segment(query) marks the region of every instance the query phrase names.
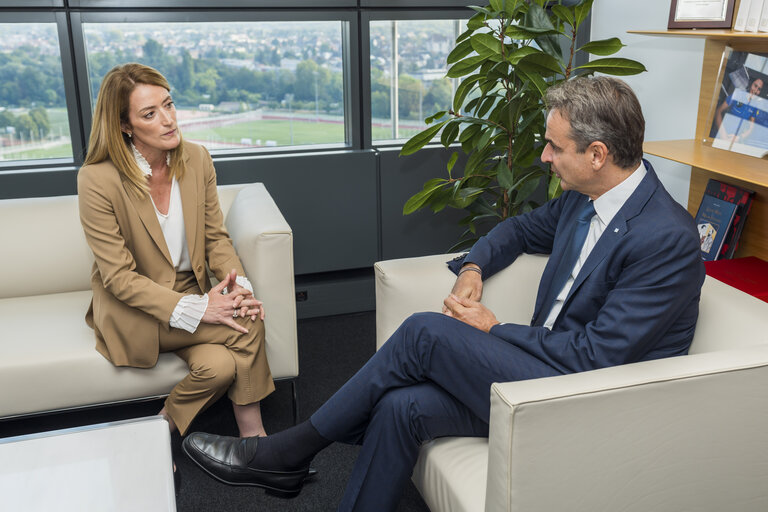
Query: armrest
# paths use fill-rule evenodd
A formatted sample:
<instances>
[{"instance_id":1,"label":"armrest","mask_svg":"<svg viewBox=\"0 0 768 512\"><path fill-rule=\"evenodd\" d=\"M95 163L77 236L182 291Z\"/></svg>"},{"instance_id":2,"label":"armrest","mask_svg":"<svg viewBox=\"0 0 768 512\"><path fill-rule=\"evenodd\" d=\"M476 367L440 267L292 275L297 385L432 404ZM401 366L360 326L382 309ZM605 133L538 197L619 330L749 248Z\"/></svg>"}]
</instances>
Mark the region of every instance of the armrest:
<instances>
[{"instance_id":1,"label":"armrest","mask_svg":"<svg viewBox=\"0 0 768 512\"><path fill-rule=\"evenodd\" d=\"M765 491L768 475L764 454L768 452L768 385L768 345L638 363L577 374L521 382L499 383L492 385L486 511L564 510L577 511L611 510L634 511L663 510L764 510L768 505L768 496Z\"/></svg>"},{"instance_id":2,"label":"armrest","mask_svg":"<svg viewBox=\"0 0 768 512\"><path fill-rule=\"evenodd\" d=\"M421 257L398 259L376 262L375 267L377 348L383 344L407 317L416 312L430 311L441 312L444 298L449 294L456 278L445 263L457 254L440 254ZM547 256L523 254L511 265L484 282L482 302L495 313L499 321L528 324L533 313L539 280L547 261Z\"/></svg>"},{"instance_id":3,"label":"armrest","mask_svg":"<svg viewBox=\"0 0 768 512\"><path fill-rule=\"evenodd\" d=\"M407 317L414 313L428 311L438 312L442 310L442 302L449 292L455 281L455 276L445 263L456 255L439 254L427 256L389 260L375 263L376 321L377 350L384 343Z\"/></svg>"},{"instance_id":4,"label":"armrest","mask_svg":"<svg viewBox=\"0 0 768 512\"><path fill-rule=\"evenodd\" d=\"M265 322L268 360L274 378L293 377L298 376L298 361L292 232L271 196L261 183L247 186L238 192L227 215L225 223L237 253L240 258L247 276L254 288L254 296L264 302L266 317Z\"/></svg>"}]
</instances>

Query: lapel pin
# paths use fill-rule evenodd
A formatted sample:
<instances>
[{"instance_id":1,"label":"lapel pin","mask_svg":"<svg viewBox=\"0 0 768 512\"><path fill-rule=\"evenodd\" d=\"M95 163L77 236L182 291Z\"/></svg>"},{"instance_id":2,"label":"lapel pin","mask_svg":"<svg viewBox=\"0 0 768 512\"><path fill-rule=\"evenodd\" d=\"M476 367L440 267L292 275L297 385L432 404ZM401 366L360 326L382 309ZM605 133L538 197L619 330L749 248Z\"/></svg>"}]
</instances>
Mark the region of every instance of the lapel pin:
<instances>
[{"instance_id":1,"label":"lapel pin","mask_svg":"<svg viewBox=\"0 0 768 512\"><path fill-rule=\"evenodd\" d=\"M615 228L614 231L614 233L618 233L619 232L619 228Z\"/></svg>"}]
</instances>

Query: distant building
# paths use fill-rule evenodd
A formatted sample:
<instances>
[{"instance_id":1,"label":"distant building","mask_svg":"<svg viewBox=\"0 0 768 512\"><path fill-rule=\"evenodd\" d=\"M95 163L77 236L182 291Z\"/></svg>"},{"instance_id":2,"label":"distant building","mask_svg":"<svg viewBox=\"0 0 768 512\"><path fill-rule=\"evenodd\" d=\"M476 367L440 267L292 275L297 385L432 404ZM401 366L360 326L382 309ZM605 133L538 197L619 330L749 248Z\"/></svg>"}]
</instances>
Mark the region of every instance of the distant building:
<instances>
[{"instance_id":1,"label":"distant building","mask_svg":"<svg viewBox=\"0 0 768 512\"><path fill-rule=\"evenodd\" d=\"M243 112L243 111L247 110L247 106L244 102L224 101L226 102L221 102L217 105L216 110L220 112L233 113Z\"/></svg>"},{"instance_id":2,"label":"distant building","mask_svg":"<svg viewBox=\"0 0 768 512\"><path fill-rule=\"evenodd\" d=\"M211 112L214 111L215 107L213 104L205 103L198 105L198 110L203 111L207 111Z\"/></svg>"}]
</instances>

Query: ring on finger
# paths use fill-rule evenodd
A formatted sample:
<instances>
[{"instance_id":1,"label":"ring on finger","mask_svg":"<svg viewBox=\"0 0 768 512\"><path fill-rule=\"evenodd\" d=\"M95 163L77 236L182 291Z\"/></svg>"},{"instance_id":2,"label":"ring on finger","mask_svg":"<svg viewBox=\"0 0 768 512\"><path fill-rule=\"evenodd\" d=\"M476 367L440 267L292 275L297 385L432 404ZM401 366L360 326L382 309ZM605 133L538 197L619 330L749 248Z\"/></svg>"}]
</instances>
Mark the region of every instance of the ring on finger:
<instances>
[{"instance_id":1,"label":"ring on finger","mask_svg":"<svg viewBox=\"0 0 768 512\"><path fill-rule=\"evenodd\" d=\"M239 317L238 316L238 310L234 310L233 313L232 317L235 318Z\"/></svg>"}]
</instances>

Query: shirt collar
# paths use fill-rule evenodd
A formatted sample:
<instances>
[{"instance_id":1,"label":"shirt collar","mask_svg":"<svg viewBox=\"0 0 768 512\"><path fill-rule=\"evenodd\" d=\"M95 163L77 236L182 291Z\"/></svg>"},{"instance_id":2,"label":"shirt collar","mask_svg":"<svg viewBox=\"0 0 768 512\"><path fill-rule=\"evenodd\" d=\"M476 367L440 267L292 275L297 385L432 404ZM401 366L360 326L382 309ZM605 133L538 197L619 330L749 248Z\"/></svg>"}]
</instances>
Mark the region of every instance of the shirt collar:
<instances>
[{"instance_id":1,"label":"shirt collar","mask_svg":"<svg viewBox=\"0 0 768 512\"><path fill-rule=\"evenodd\" d=\"M647 171L642 161L638 168L629 176L623 181L594 200L594 205L596 213L603 224L608 225L616 214L633 193L647 173Z\"/></svg>"},{"instance_id":2,"label":"shirt collar","mask_svg":"<svg viewBox=\"0 0 768 512\"><path fill-rule=\"evenodd\" d=\"M145 176L152 176L152 169L150 165L146 159L138 150L132 142L131 147L133 155L137 165ZM166 152L166 165L170 165L170 152Z\"/></svg>"}]
</instances>

